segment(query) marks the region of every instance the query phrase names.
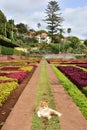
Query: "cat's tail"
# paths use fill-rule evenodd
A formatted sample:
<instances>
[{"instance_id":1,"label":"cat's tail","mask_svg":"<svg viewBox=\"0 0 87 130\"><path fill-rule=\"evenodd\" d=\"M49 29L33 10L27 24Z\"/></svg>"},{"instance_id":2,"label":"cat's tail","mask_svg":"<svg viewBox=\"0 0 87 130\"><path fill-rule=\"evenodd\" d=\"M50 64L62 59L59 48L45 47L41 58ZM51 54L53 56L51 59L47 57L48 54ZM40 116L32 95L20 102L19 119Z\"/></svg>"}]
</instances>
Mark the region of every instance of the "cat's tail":
<instances>
[{"instance_id":1,"label":"cat's tail","mask_svg":"<svg viewBox=\"0 0 87 130\"><path fill-rule=\"evenodd\" d=\"M52 109L50 109L51 113L52 114L56 115L60 117L62 116L62 113L59 112Z\"/></svg>"}]
</instances>

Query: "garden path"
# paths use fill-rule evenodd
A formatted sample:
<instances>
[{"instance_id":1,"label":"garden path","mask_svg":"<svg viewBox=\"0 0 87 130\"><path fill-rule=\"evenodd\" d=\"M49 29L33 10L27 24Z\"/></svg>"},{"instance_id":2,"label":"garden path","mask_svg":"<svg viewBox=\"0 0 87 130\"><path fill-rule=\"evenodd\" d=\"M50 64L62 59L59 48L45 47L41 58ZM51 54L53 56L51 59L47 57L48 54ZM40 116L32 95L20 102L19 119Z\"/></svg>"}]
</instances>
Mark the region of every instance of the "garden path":
<instances>
[{"instance_id":1,"label":"garden path","mask_svg":"<svg viewBox=\"0 0 87 130\"><path fill-rule=\"evenodd\" d=\"M32 121L32 117L34 110L35 101L37 89L38 84L39 80L40 71L41 67L41 64L40 64L35 71L31 79L28 83L26 87L22 93L13 109L6 121L4 125L1 129L2 130L31 130ZM82 115L78 108L74 103L70 97L65 91L63 87L60 83L55 74L51 68L50 64L46 63L48 75L50 82L54 99L56 106L57 110L61 112L63 114L62 117L59 118L60 122L61 130L87 130L87 121Z\"/></svg>"}]
</instances>

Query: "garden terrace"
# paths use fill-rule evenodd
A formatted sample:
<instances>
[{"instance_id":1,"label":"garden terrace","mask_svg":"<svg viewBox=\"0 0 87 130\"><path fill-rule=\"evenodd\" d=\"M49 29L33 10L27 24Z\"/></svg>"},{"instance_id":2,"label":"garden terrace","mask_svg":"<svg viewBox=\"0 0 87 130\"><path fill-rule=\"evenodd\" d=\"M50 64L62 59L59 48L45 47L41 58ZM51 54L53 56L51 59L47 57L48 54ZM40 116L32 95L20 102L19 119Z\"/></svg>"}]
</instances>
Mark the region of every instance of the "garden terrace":
<instances>
[{"instance_id":1,"label":"garden terrace","mask_svg":"<svg viewBox=\"0 0 87 130\"><path fill-rule=\"evenodd\" d=\"M12 66L5 66L6 61L3 66L3 63L0 68L0 102L1 106L2 104L6 99L7 101L7 97L9 97L10 93L23 82L25 78L29 77L34 71L37 66L38 65L30 65L32 64L28 65L24 65L24 64L21 66L14 66L14 65ZM14 84L16 84L16 87L14 87ZM3 87L3 86L7 86L8 87ZM9 90L9 86L11 86L10 88ZM9 94L6 94L7 92ZM11 65L11 61L10 64ZM19 63L20 65L20 62ZM6 98L5 96L6 95Z\"/></svg>"}]
</instances>

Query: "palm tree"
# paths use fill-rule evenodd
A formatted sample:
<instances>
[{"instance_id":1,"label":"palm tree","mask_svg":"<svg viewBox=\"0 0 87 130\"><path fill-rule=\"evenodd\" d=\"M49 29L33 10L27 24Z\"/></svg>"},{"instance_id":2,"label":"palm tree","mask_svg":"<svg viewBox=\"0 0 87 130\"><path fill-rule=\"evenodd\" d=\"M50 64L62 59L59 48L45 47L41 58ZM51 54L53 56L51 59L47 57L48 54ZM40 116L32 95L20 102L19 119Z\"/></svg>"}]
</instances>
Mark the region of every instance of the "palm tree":
<instances>
[{"instance_id":1,"label":"palm tree","mask_svg":"<svg viewBox=\"0 0 87 130\"><path fill-rule=\"evenodd\" d=\"M39 22L37 25L38 29L42 26L41 25Z\"/></svg>"},{"instance_id":2,"label":"palm tree","mask_svg":"<svg viewBox=\"0 0 87 130\"><path fill-rule=\"evenodd\" d=\"M69 29L68 27L67 32L69 35L70 37L71 29L70 27Z\"/></svg>"}]
</instances>

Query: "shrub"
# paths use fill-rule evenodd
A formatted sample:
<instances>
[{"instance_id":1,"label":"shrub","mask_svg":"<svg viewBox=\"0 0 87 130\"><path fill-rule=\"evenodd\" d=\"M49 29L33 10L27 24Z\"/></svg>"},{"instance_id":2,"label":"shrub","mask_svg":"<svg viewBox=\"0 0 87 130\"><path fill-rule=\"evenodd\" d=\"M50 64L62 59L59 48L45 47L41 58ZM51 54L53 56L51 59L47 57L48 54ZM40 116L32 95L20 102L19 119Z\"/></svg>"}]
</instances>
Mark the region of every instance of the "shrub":
<instances>
[{"instance_id":1,"label":"shrub","mask_svg":"<svg viewBox=\"0 0 87 130\"><path fill-rule=\"evenodd\" d=\"M29 73L24 71L19 72L11 73L7 75L8 77L13 78L18 80L18 83L20 83L27 77Z\"/></svg>"},{"instance_id":2,"label":"shrub","mask_svg":"<svg viewBox=\"0 0 87 130\"><path fill-rule=\"evenodd\" d=\"M35 68L32 66L25 66L19 69L22 71L26 71L30 72Z\"/></svg>"},{"instance_id":3,"label":"shrub","mask_svg":"<svg viewBox=\"0 0 87 130\"><path fill-rule=\"evenodd\" d=\"M84 87L82 90L82 91L87 97L87 87Z\"/></svg>"},{"instance_id":4,"label":"shrub","mask_svg":"<svg viewBox=\"0 0 87 130\"><path fill-rule=\"evenodd\" d=\"M87 86L87 72L86 72L79 68L77 68L73 66L58 66L57 68L67 76L79 89L81 89L86 86Z\"/></svg>"},{"instance_id":5,"label":"shrub","mask_svg":"<svg viewBox=\"0 0 87 130\"><path fill-rule=\"evenodd\" d=\"M14 49L12 48L7 47L3 46L2 45L2 50L1 51L2 55L13 55Z\"/></svg>"},{"instance_id":6,"label":"shrub","mask_svg":"<svg viewBox=\"0 0 87 130\"><path fill-rule=\"evenodd\" d=\"M10 82L6 83L4 83L0 84L0 106L2 106L2 105L5 101L5 99L6 101L12 91L18 87L18 83L13 81L13 82L8 83Z\"/></svg>"},{"instance_id":7,"label":"shrub","mask_svg":"<svg viewBox=\"0 0 87 130\"><path fill-rule=\"evenodd\" d=\"M10 82L14 81L17 82L17 80L12 78L9 78L5 76L0 76L0 83Z\"/></svg>"}]
</instances>

